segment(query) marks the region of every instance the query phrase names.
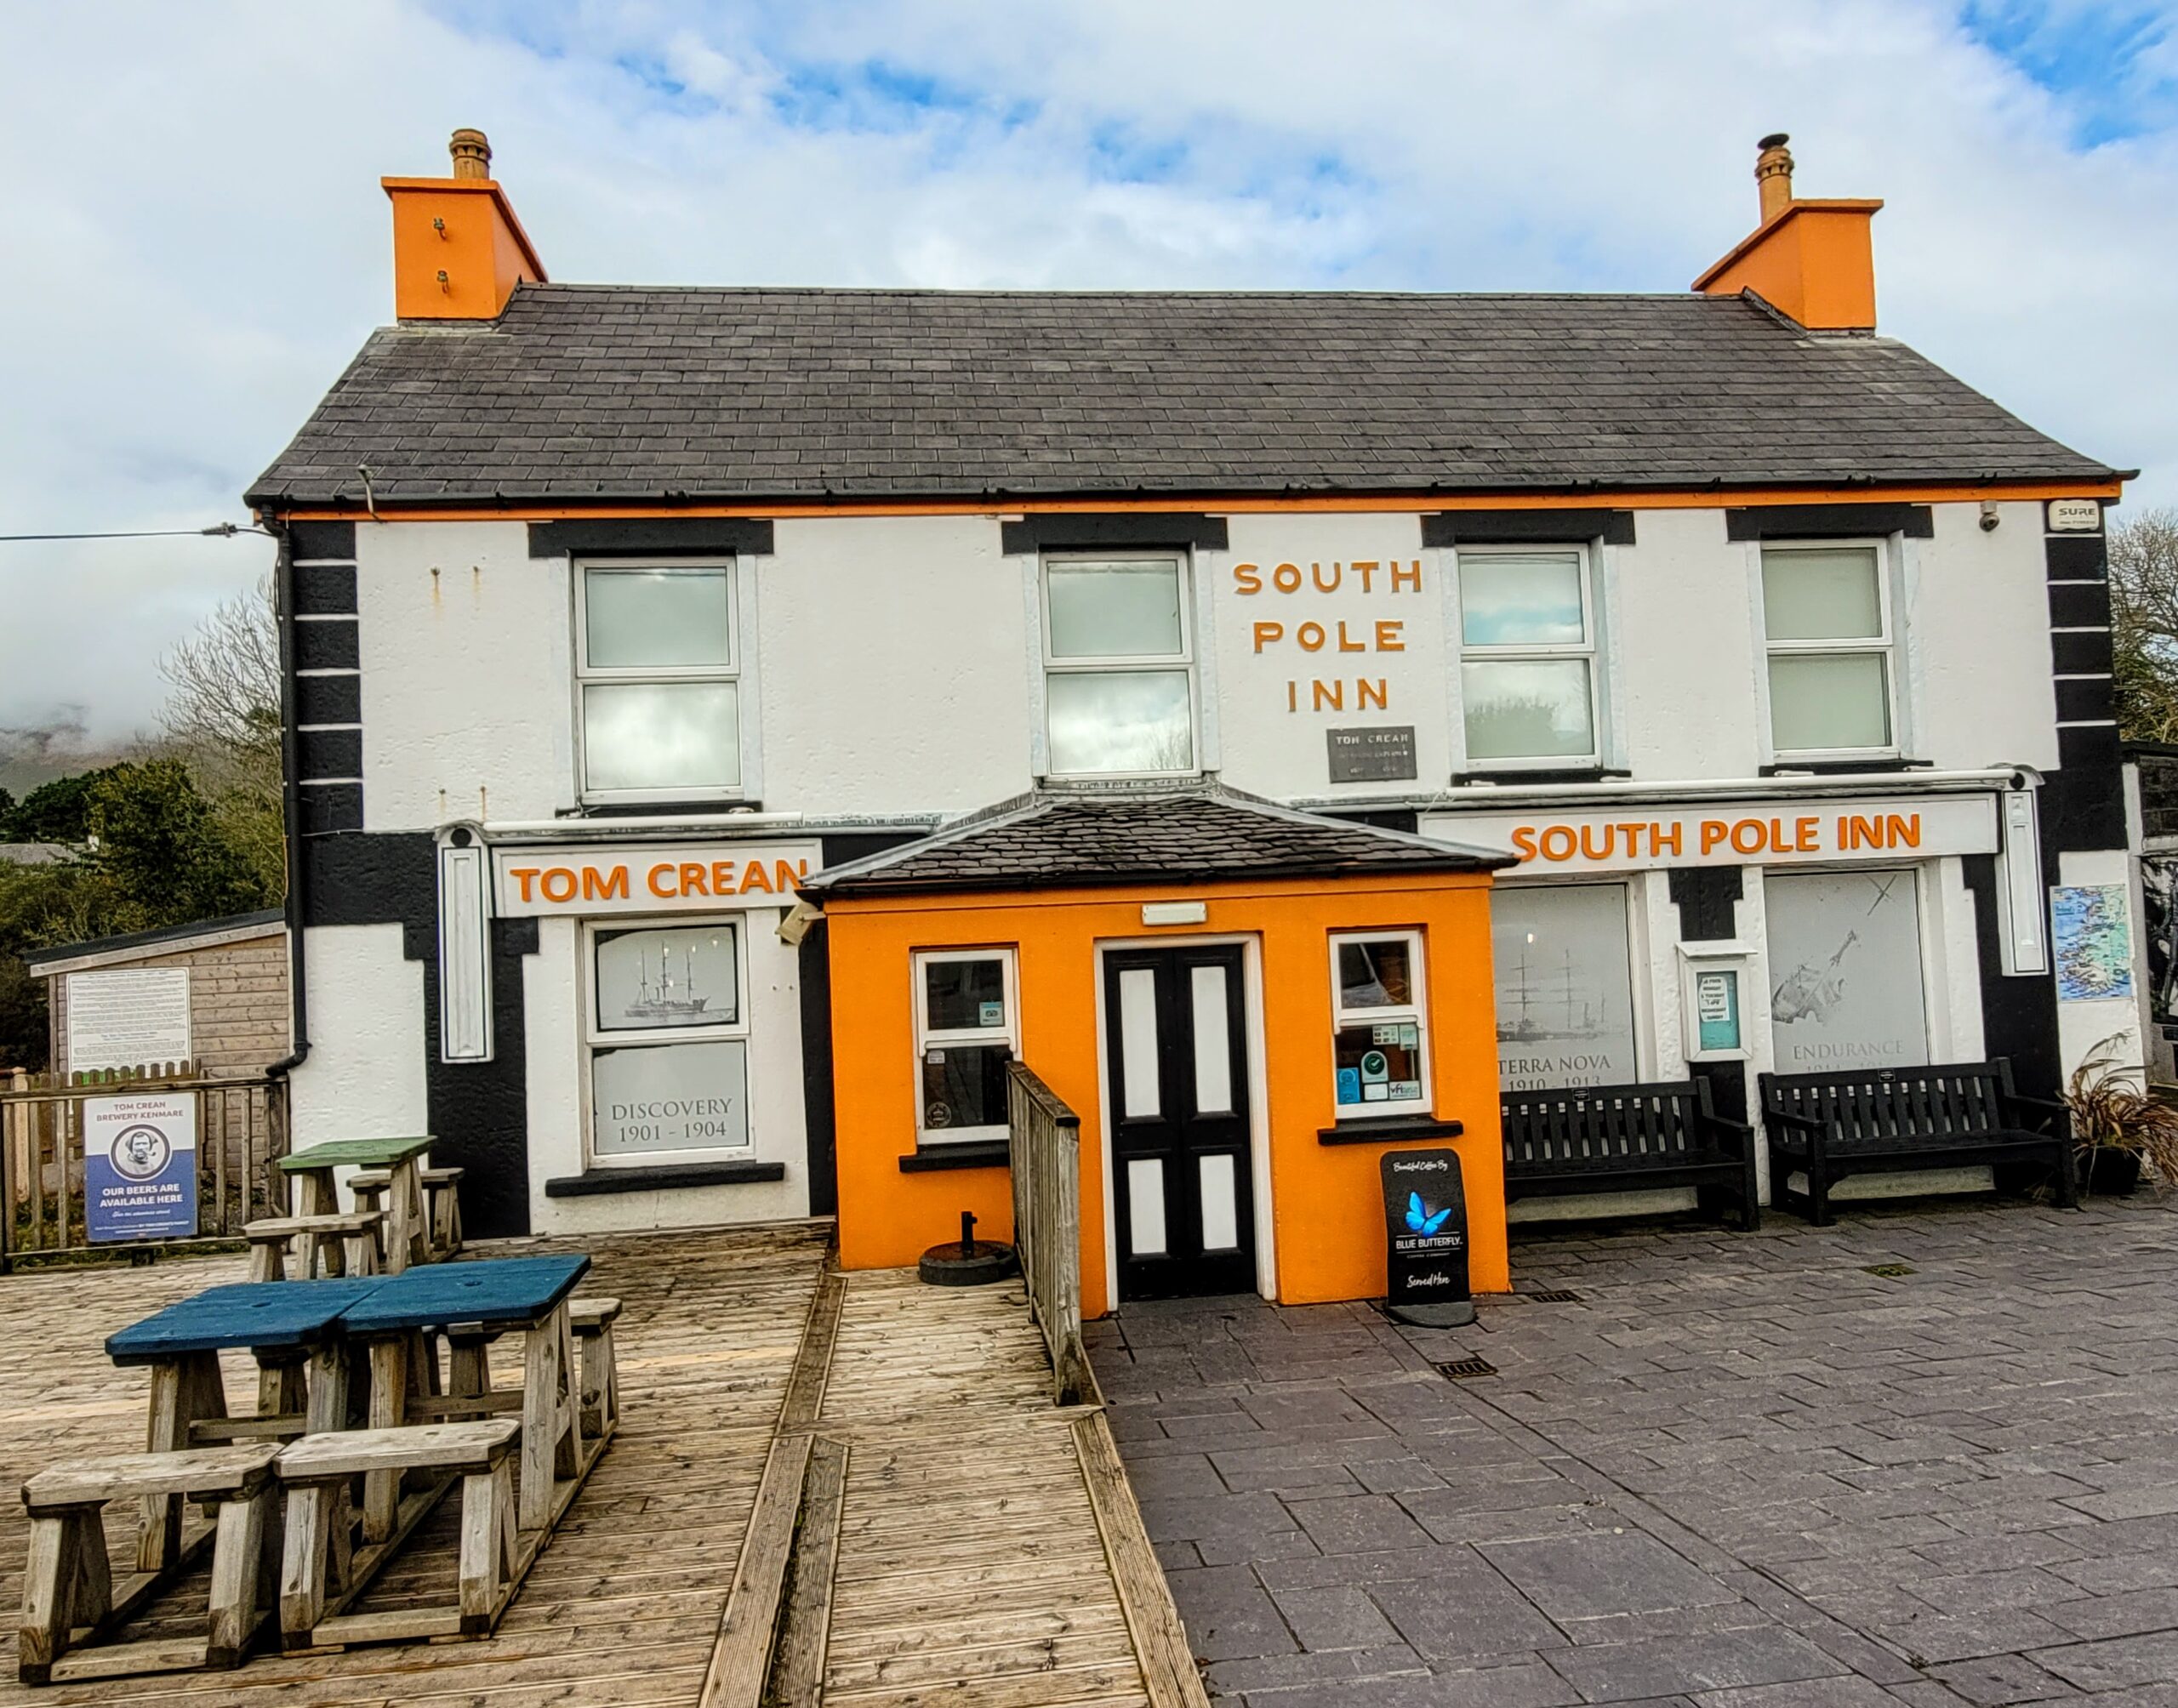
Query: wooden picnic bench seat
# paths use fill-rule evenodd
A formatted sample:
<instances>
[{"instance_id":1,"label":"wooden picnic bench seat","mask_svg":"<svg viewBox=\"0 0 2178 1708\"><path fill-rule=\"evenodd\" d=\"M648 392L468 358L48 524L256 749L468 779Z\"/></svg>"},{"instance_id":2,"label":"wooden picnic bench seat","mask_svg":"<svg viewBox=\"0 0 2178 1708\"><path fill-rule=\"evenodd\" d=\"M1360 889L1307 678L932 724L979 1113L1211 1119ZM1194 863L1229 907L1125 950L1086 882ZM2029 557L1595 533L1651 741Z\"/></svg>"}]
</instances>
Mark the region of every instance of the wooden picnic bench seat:
<instances>
[{"instance_id":1,"label":"wooden picnic bench seat","mask_svg":"<svg viewBox=\"0 0 2178 1708\"><path fill-rule=\"evenodd\" d=\"M277 1527L276 1442L253 1443L68 1462L37 1472L21 1488L31 1529L18 1647L20 1678L29 1684L238 1665L271 1608L274 1587L272 1538ZM114 1580L106 1546L101 1509L111 1500L184 1498L214 1511L214 1523L175 1551L162 1567ZM209 1536L214 1557L204 1637L102 1643L194 1557Z\"/></svg>"},{"instance_id":2,"label":"wooden picnic bench seat","mask_svg":"<svg viewBox=\"0 0 2178 1708\"><path fill-rule=\"evenodd\" d=\"M425 1202L425 1220L430 1253L435 1261L443 1261L459 1254L464 1243L458 1191L466 1171L459 1167L423 1167L418 1172ZM383 1209L393 1183L390 1171L380 1170L357 1170L347 1181L358 1209Z\"/></svg>"},{"instance_id":3,"label":"wooden picnic bench seat","mask_svg":"<svg viewBox=\"0 0 2178 1708\"><path fill-rule=\"evenodd\" d=\"M1988 1164L2000 1169L2021 1165L2050 1174L2060 1204L2076 1204L2069 1114L2063 1103L2019 1095L2006 1057L1976 1062L1759 1076L1760 1095L1770 1149L1773 1202L1791 1207L1817 1226L1830 1225L1829 1191L1839 1181L1854 1175ZM1803 1188L1789 1184L1793 1175L1805 1176Z\"/></svg>"},{"instance_id":4,"label":"wooden picnic bench seat","mask_svg":"<svg viewBox=\"0 0 2178 1708\"><path fill-rule=\"evenodd\" d=\"M1743 1229L1759 1226L1756 1154L1752 1127L1716 1113L1706 1079L1502 1092L1501 1101L1507 1198L1693 1187L1705 1204L1719 1198L1730 1203Z\"/></svg>"},{"instance_id":5,"label":"wooden picnic bench seat","mask_svg":"<svg viewBox=\"0 0 2178 1708\"><path fill-rule=\"evenodd\" d=\"M262 1218L247 1223L242 1230L250 1247L249 1280L277 1281L287 1278L285 1259L292 1250L300 1279L375 1275L380 1272L382 1213L372 1210L354 1213L296 1216Z\"/></svg>"},{"instance_id":6,"label":"wooden picnic bench seat","mask_svg":"<svg viewBox=\"0 0 2178 1708\"><path fill-rule=\"evenodd\" d=\"M277 1472L288 1494L279 1591L279 1610L283 1644L292 1648L487 1635L496 1625L534 1553L536 1541L524 1548L516 1532L513 1458L522 1425L513 1417L310 1434L281 1451ZM351 1477L411 1473L462 1481L457 1603L452 1607L345 1616L339 1613L412 1527L413 1520L385 1544L351 1555L347 1494Z\"/></svg>"},{"instance_id":7,"label":"wooden picnic bench seat","mask_svg":"<svg viewBox=\"0 0 2178 1708\"><path fill-rule=\"evenodd\" d=\"M569 1300L570 1325L578 1355L581 1432L585 1442L600 1439L616 1429L619 1411L613 1326L623 1307L618 1298L575 1298Z\"/></svg>"}]
</instances>

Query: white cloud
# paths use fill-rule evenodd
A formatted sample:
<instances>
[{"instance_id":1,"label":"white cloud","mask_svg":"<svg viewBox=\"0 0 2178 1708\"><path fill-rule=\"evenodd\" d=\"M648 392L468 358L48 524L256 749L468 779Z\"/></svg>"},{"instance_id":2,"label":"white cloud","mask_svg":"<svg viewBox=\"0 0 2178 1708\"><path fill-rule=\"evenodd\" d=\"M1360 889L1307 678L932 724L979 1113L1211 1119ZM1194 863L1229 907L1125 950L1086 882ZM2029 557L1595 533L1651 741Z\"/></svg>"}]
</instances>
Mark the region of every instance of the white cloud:
<instances>
[{"instance_id":1,"label":"white cloud","mask_svg":"<svg viewBox=\"0 0 2178 1708\"><path fill-rule=\"evenodd\" d=\"M1626 0L1437 4L1286 0L907 0L818 6L558 3L434 9L402 0L328 6L93 1L0 11L0 59L15 71L0 123L11 241L0 253L0 532L197 525L223 517L391 305L382 174L438 172L450 128L478 123L546 264L558 278L726 282L1679 289L1750 224L1752 140L1771 128L1793 132L1804 193L1884 196L1876 242L1883 324L2043 428L2095 455L2147 469L2135 502L2178 500L2178 320L2167 310L2178 256L2178 137L2165 125L2175 32L2145 28L2136 58L2093 79L2104 120L2113 88L2138 101L2142 128L2083 147L2083 111L2036 56L2078 36L2090 9L2066 0L2031 41L2041 83L1933 0L1637 4ZM0 549L0 727L82 703L100 734L142 725L157 703L157 657L202 610L263 572L261 542L155 541Z\"/></svg>"}]
</instances>

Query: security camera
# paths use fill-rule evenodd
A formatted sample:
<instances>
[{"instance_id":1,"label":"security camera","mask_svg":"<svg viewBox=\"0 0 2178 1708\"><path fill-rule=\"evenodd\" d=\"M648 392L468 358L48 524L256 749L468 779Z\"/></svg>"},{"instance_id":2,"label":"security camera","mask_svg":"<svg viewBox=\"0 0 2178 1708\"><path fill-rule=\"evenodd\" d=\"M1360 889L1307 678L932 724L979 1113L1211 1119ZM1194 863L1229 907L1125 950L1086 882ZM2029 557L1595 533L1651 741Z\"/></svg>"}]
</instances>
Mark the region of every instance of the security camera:
<instances>
[{"instance_id":1,"label":"security camera","mask_svg":"<svg viewBox=\"0 0 2178 1708\"><path fill-rule=\"evenodd\" d=\"M1981 503L1979 526L1983 532L1993 532L1998 527L2000 520L1997 501L1985 500Z\"/></svg>"}]
</instances>

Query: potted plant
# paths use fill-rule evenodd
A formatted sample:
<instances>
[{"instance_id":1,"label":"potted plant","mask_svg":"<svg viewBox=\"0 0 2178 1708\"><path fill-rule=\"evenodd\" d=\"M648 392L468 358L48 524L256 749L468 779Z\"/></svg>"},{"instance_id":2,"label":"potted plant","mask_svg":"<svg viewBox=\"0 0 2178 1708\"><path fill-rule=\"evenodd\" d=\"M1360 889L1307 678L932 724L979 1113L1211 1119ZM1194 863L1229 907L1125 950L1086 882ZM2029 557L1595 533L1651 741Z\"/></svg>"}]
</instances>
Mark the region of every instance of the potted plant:
<instances>
[{"instance_id":1,"label":"potted plant","mask_svg":"<svg viewBox=\"0 0 2178 1708\"><path fill-rule=\"evenodd\" d=\"M2131 1033L2120 1032L2103 1040L2090 1051L2070 1078L2063 1099L2070 1113L2080 1182L2084 1192L2126 1196L2137 1188L2145 1164L2160 1191L2178 1183L2178 1108L2161 1102L2147 1087L2142 1068L2119 1058L2119 1049L2131 1041Z\"/></svg>"}]
</instances>

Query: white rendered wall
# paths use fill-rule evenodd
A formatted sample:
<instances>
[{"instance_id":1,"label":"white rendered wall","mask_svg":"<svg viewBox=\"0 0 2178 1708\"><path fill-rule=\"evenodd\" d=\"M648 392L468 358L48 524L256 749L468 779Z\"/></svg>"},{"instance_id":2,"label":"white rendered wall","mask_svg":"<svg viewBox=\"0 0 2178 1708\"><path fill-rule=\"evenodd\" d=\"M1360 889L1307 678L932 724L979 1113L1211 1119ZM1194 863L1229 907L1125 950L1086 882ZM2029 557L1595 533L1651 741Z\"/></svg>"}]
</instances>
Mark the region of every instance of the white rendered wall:
<instances>
[{"instance_id":1,"label":"white rendered wall","mask_svg":"<svg viewBox=\"0 0 2178 1708\"><path fill-rule=\"evenodd\" d=\"M1001 525L993 516L783 520L775 524L774 556L759 559L766 808L817 814L972 811L1029 788L1029 636L1018 577L1001 553Z\"/></svg>"},{"instance_id":2,"label":"white rendered wall","mask_svg":"<svg viewBox=\"0 0 2178 1708\"><path fill-rule=\"evenodd\" d=\"M461 819L541 819L573 803L571 600L566 559L531 560L525 523L484 522L358 524L356 549L366 828L372 831L426 829Z\"/></svg>"},{"instance_id":3,"label":"white rendered wall","mask_svg":"<svg viewBox=\"0 0 2178 1708\"><path fill-rule=\"evenodd\" d=\"M2048 770L2058 763L2045 546L2040 503L2007 503L1998 505L1998 527L1984 531L1978 504L1935 504L1933 539L1907 542L1908 603L1903 624L1919 738L1913 757L1928 759L1941 769L2020 762Z\"/></svg>"},{"instance_id":4,"label":"white rendered wall","mask_svg":"<svg viewBox=\"0 0 2178 1708\"><path fill-rule=\"evenodd\" d=\"M748 1160L780 1162L787 1170L783 1181L562 1198L546 1196L544 1182L585 1172L586 1060L580 1022L582 984L577 959L581 935L578 920L556 918L539 920L539 952L524 960L524 1011L532 1230L538 1234L586 1233L640 1228L690 1227L807 1216L809 1202L796 952L776 936L784 909L766 908L742 914L749 997L750 1149L659 1158L659 1162Z\"/></svg>"},{"instance_id":5,"label":"white rendered wall","mask_svg":"<svg viewBox=\"0 0 2178 1708\"><path fill-rule=\"evenodd\" d=\"M1453 718L1456 671L1447 661L1443 582L1449 555L1422 549L1420 520L1411 514L1234 515L1228 520L1229 550L1198 552L1195 566L1210 594L1212 632L1198 650L1212 658L1222 782L1270 797L1353 798L1410 794L1440 784L1452 768L1448 737ZM1413 783L1331 785L1326 733L1329 729L1406 726L1414 728L1418 778ZM1297 591L1280 591L1276 575L1280 564L1291 564L1301 578ZM1383 688L1384 705L1360 706L1363 680ZM1325 639L1314 651L1303 645L1304 624L1320 626ZM1257 624L1277 625L1280 637L1257 634ZM1334 691L1344 704L1335 709L1327 703ZM1326 685L1321 709L1314 686Z\"/></svg>"},{"instance_id":6,"label":"white rendered wall","mask_svg":"<svg viewBox=\"0 0 2178 1708\"><path fill-rule=\"evenodd\" d=\"M398 924L316 927L305 931L305 954L310 1052L291 1076L292 1147L336 1139L410 1136L430 1132L426 1084L424 963L403 958L403 928Z\"/></svg>"},{"instance_id":7,"label":"white rendered wall","mask_svg":"<svg viewBox=\"0 0 2178 1708\"><path fill-rule=\"evenodd\" d=\"M1636 545L1614 549L1616 606L1606 613L1623 688L1624 726L1618 734L1618 755L1638 778L1665 781L1710 777L1753 777L1762 761L1756 679L1761 657L1753 616L1749 548L1727 539L1722 510L1642 510L1636 515Z\"/></svg>"}]
</instances>

